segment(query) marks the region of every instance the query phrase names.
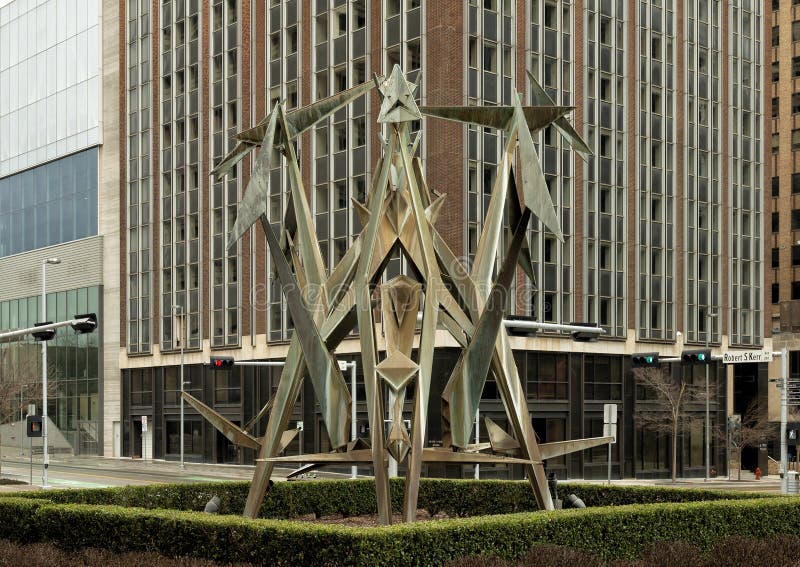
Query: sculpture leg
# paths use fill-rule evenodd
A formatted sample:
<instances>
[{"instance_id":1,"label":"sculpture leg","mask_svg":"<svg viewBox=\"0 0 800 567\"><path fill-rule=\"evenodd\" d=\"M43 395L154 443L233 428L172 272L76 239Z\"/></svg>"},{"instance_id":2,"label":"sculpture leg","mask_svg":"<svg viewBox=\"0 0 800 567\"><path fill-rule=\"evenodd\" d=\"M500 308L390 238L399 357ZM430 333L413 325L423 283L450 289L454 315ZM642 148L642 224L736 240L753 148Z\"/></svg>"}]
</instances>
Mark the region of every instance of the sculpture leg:
<instances>
[{"instance_id":1,"label":"sculpture leg","mask_svg":"<svg viewBox=\"0 0 800 567\"><path fill-rule=\"evenodd\" d=\"M299 340L293 336L275 397L273 407L267 427L267 431L262 439L262 446L257 458L262 459L276 456L280 449L280 442L282 433L286 428L294 406L298 398L306 368L303 359ZM253 518L257 517L264 498L269 486L269 481L274 467L274 463L258 460L247 498L244 513L245 517Z\"/></svg>"},{"instance_id":2,"label":"sculpture leg","mask_svg":"<svg viewBox=\"0 0 800 567\"><path fill-rule=\"evenodd\" d=\"M419 373L417 383L417 390L414 400L414 406L411 442L411 448L408 460L408 471L406 477L406 487L404 499L404 521L409 522L415 521L419 489L419 480L421 472L422 456L427 428L427 415L431 378L438 310L439 306L437 297L434 292L426 294L423 315L422 329L419 352Z\"/></svg>"}]
</instances>

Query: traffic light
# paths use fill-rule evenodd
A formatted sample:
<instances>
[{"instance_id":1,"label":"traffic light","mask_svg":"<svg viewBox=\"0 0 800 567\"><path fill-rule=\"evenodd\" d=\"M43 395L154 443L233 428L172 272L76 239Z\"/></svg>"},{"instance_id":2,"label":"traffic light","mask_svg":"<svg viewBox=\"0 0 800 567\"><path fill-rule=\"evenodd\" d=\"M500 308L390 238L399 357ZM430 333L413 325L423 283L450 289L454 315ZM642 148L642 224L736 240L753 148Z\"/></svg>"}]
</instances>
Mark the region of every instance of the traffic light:
<instances>
[{"instance_id":1,"label":"traffic light","mask_svg":"<svg viewBox=\"0 0 800 567\"><path fill-rule=\"evenodd\" d=\"M34 437L42 437L42 416L28 415L26 421L27 429L27 437L31 438Z\"/></svg>"},{"instance_id":2,"label":"traffic light","mask_svg":"<svg viewBox=\"0 0 800 567\"><path fill-rule=\"evenodd\" d=\"M573 340L577 342L596 342L599 337L598 333L587 332L577 331L572 331L571 334ZM579 323L574 322L569 325L575 326L579 326L589 328L596 328L598 327L597 323Z\"/></svg>"},{"instance_id":3,"label":"traffic light","mask_svg":"<svg viewBox=\"0 0 800 567\"><path fill-rule=\"evenodd\" d=\"M85 334L94 332L97 326L97 318L95 313L90 313L86 314L75 315L73 319L79 320L86 319L82 321L72 324L72 328L79 334Z\"/></svg>"},{"instance_id":4,"label":"traffic light","mask_svg":"<svg viewBox=\"0 0 800 567\"><path fill-rule=\"evenodd\" d=\"M632 367L636 368L643 367L655 367L659 365L659 353L655 352L649 353L636 353L631 356Z\"/></svg>"},{"instance_id":5,"label":"traffic light","mask_svg":"<svg viewBox=\"0 0 800 567\"><path fill-rule=\"evenodd\" d=\"M683 351L681 357L683 363L688 364L708 364L711 360L711 349L698 349L696 350L691 350Z\"/></svg>"},{"instance_id":6,"label":"traffic light","mask_svg":"<svg viewBox=\"0 0 800 567\"><path fill-rule=\"evenodd\" d=\"M215 370L228 370L232 369L235 363L235 359L233 357L225 356L217 356L215 357L211 357L210 362L210 367Z\"/></svg>"},{"instance_id":7,"label":"traffic light","mask_svg":"<svg viewBox=\"0 0 800 567\"><path fill-rule=\"evenodd\" d=\"M56 329L44 329L40 331L35 331L30 334L35 338L36 341L48 341L54 338L56 334ZM38 327L52 324L51 320L45 322L37 323L33 326Z\"/></svg>"}]
</instances>

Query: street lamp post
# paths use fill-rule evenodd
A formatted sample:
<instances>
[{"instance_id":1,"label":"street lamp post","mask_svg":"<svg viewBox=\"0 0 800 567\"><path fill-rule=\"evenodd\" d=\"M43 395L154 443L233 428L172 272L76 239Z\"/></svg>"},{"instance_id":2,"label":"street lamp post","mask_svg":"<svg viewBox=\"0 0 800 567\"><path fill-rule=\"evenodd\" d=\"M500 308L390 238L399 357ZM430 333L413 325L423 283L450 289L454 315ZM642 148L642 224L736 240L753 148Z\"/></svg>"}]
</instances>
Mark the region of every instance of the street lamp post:
<instances>
[{"instance_id":1,"label":"street lamp post","mask_svg":"<svg viewBox=\"0 0 800 567\"><path fill-rule=\"evenodd\" d=\"M710 409L710 399L709 372L710 360L705 366L705 456L705 466L706 464L705 478L707 482L710 478L710 440L711 432ZM706 335L706 348L709 348L712 331L713 320L717 315L716 311L713 314L709 308Z\"/></svg>"},{"instance_id":2,"label":"street lamp post","mask_svg":"<svg viewBox=\"0 0 800 567\"><path fill-rule=\"evenodd\" d=\"M184 400L183 396L184 388L184 345L186 337L186 329L185 312L182 306L173 306L173 310L180 319L179 331L180 355L180 409L180 467L185 468L184 457Z\"/></svg>"},{"instance_id":3,"label":"street lamp post","mask_svg":"<svg viewBox=\"0 0 800 567\"><path fill-rule=\"evenodd\" d=\"M43 463L42 482L42 488L49 488L48 481L49 453L48 455L48 404L47 395L48 391L47 378L47 341L42 341L42 388L43 386L42 415ZM54 257L42 259L42 322L47 321L46 300L46 269L47 265L57 265L61 263L60 259Z\"/></svg>"}]
</instances>

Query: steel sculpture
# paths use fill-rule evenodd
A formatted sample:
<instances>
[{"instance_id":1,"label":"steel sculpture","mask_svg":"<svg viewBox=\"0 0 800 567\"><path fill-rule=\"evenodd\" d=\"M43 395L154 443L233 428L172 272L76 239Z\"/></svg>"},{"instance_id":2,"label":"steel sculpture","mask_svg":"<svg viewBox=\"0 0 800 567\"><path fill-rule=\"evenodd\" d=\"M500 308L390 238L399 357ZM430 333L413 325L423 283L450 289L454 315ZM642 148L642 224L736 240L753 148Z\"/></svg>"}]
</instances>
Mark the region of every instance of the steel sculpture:
<instances>
[{"instance_id":1,"label":"steel sculpture","mask_svg":"<svg viewBox=\"0 0 800 567\"><path fill-rule=\"evenodd\" d=\"M539 509L553 509L542 460L608 443L607 437L538 444L503 320L514 273L518 264L532 277L527 231L533 215L563 242L561 230L531 135L552 123L584 158L590 151L564 116L572 109L556 105L530 75L535 106L525 107L516 93L511 106L419 107L414 98L415 87L396 65L390 74L291 112L279 101L259 125L236 136L239 143L212 173L222 177L251 150L261 147L228 244L232 246L258 220L266 235L268 249L295 328L277 391L260 415L270 412L266 432L260 437L234 424L186 393L184 398L233 442L258 451L257 465L243 515L256 518L276 462L302 462L311 465L366 463L374 467L379 522L391 523L387 462L390 455L407 467L403 520L415 520L422 462L475 463L513 463L525 465ZM294 147L295 136L375 87L383 100L377 120L383 126L382 149L365 203L352 202L365 227L330 275L323 262ZM428 189L420 159L415 157L419 136L412 139L410 125L424 116L479 125L503 131L506 140L472 268L466 269L434 226L445 199ZM294 430L285 430L305 376L310 378L333 449L330 453L278 457L292 438ZM338 365L334 351L349 332L358 326L369 422L369 439L352 441L348 438L351 397ZM442 398L443 447L425 447L436 329L447 330L464 349L446 384ZM477 445L468 441L488 373L495 379L509 420L510 434L487 418L489 442ZM286 159L290 198L280 235L266 217L270 165L274 149ZM398 249L407 261L409 272L381 284L379 294L374 292L389 259ZM393 419L384 435L384 392L393 393ZM414 388L410 431L405 425L403 410L408 389ZM380 307L385 349L377 348L375 306ZM521 192L515 187L514 159L520 164ZM510 231L503 237L504 212L509 210ZM492 277L498 256L502 259L497 277Z\"/></svg>"}]
</instances>

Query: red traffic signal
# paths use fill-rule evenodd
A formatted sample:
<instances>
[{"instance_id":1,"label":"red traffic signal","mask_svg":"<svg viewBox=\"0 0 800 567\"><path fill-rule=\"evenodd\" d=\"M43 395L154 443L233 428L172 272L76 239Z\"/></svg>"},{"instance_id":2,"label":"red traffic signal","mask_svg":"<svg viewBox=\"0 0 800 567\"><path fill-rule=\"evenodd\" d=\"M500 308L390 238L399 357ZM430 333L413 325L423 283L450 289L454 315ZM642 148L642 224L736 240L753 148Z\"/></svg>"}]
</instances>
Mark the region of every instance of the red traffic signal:
<instances>
[{"instance_id":1,"label":"red traffic signal","mask_svg":"<svg viewBox=\"0 0 800 567\"><path fill-rule=\"evenodd\" d=\"M235 359L233 357L225 356L218 356L216 357L211 357L210 362L210 367L214 370L228 370L232 369L235 363Z\"/></svg>"}]
</instances>

